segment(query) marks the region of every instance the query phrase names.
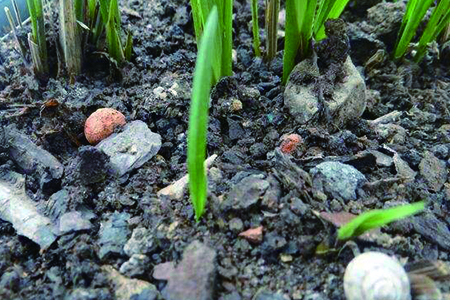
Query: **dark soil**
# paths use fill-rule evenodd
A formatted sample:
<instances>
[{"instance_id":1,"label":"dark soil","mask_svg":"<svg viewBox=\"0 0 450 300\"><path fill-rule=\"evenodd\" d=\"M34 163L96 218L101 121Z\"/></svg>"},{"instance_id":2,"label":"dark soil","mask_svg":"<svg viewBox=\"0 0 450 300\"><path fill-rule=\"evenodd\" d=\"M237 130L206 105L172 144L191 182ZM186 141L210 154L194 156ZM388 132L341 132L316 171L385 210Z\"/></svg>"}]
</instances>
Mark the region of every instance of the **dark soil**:
<instances>
[{"instance_id":1,"label":"dark soil","mask_svg":"<svg viewBox=\"0 0 450 300\"><path fill-rule=\"evenodd\" d=\"M350 56L366 80L368 104L363 116L342 128L323 126L299 126L284 107L281 81L283 40L279 41L280 51L270 66L253 55L249 1L235 0L233 76L222 79L213 90L209 124L207 152L218 156L209 175L209 195L205 216L196 224L187 192L180 200L157 196L157 192L186 174L187 125L193 72L196 56L196 46L188 1L175 0L123 1L122 20L133 31L134 47L133 59L122 71L121 81L111 77L107 61L92 57L86 62L85 73L71 86L66 78L51 78L45 86L39 85L13 48L10 37L2 46L0 56L0 122L3 127L13 124L17 129L53 155L65 166L65 178L49 186L41 186L39 173L26 174L26 190L31 199L42 206L53 193L67 190L67 212L83 207L95 214L92 229L63 235L45 252L31 241L17 234L10 223L0 222L0 299L116 299L115 288L102 272L102 266L109 265L117 270L130 258L123 253L99 257L100 225L110 218L112 213L128 213L128 239L135 228L144 227L149 231L156 247L146 254L148 260L139 274L131 276L155 285L160 292L167 282L153 278L154 267L162 263L181 260L184 249L194 240L200 240L216 251L217 278L214 287L215 299L344 299L342 280L346 265L355 256L349 247L323 255L315 254L315 247L335 236L336 228L318 218L314 212L349 212L356 214L372 209L425 200L428 208L424 214L381 228L388 240L355 240L360 251L377 250L413 261L424 259L448 261L450 248L449 217L450 183L447 172L450 162L450 99L449 48L430 53L420 65L406 60L395 62L387 55L374 56L379 49L391 53L401 19L404 3L396 4L373 1L352 1L343 16L349 25ZM83 134L84 120L100 107L115 108L123 113L128 121L141 120L162 137L162 147L156 156L121 180L108 176L101 183L87 184L73 173L72 167L82 145L88 145ZM313 168L323 161L337 161L352 165L366 176L367 183L357 189L357 199L348 201L327 195L304 176ZM233 202L236 192L243 200L253 197L255 192L238 183L251 175L270 184L256 197L256 201L246 204ZM409 179L402 176L402 167L394 163L384 165L377 162L376 153L383 153L390 158L400 157L417 174ZM299 134L303 141L292 153L282 155L279 149L284 134ZM24 173L9 156L5 145L0 145L0 169ZM383 131L376 130L371 121L397 110L399 116ZM263 241L254 243L238 236L240 232L263 225ZM46 108L45 102L55 98L60 105ZM262 288L270 294L265 298L254 297Z\"/></svg>"}]
</instances>

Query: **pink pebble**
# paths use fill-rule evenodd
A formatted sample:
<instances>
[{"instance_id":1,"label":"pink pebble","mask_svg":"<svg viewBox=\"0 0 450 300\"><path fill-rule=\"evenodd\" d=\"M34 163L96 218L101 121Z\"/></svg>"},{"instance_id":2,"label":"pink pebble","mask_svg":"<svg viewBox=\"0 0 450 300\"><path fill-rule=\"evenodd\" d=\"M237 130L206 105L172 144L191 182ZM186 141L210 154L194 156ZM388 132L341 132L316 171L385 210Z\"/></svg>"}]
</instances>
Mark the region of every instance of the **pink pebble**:
<instances>
[{"instance_id":1,"label":"pink pebble","mask_svg":"<svg viewBox=\"0 0 450 300\"><path fill-rule=\"evenodd\" d=\"M97 110L89 116L85 123L85 127L84 130L85 136L89 143L94 144L98 143L112 134L117 126L122 126L126 124L125 116L120 112L114 109L108 108L102 108Z\"/></svg>"}]
</instances>

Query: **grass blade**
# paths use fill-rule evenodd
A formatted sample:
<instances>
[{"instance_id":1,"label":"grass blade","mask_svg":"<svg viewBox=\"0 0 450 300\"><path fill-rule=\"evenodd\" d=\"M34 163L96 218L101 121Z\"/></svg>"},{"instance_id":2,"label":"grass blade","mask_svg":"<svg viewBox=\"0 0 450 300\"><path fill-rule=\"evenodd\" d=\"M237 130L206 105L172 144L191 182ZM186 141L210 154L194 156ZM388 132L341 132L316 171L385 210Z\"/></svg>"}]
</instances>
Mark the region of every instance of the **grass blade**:
<instances>
[{"instance_id":1,"label":"grass blade","mask_svg":"<svg viewBox=\"0 0 450 300\"><path fill-rule=\"evenodd\" d=\"M221 77L226 76L232 76L232 26L233 0L223 0L223 13L221 28L222 36L222 60ZM222 2L220 0L217 2Z\"/></svg>"},{"instance_id":2,"label":"grass blade","mask_svg":"<svg viewBox=\"0 0 450 300\"><path fill-rule=\"evenodd\" d=\"M278 17L280 6L280 0L266 0L266 16L265 20L266 38L266 52L265 59L270 62L275 57L277 50L277 41L278 21Z\"/></svg>"},{"instance_id":3,"label":"grass blade","mask_svg":"<svg viewBox=\"0 0 450 300\"><path fill-rule=\"evenodd\" d=\"M251 5L252 21L253 41L253 46L256 58L261 56L260 45L259 31L258 16L258 0L251 0Z\"/></svg>"},{"instance_id":4,"label":"grass blade","mask_svg":"<svg viewBox=\"0 0 450 300\"><path fill-rule=\"evenodd\" d=\"M338 240L346 240L360 235L367 231L387 224L392 222L418 213L425 208L425 202L417 202L417 203L394 207L392 208L380 210L372 210L364 213L355 218L342 227L338 231Z\"/></svg>"},{"instance_id":5,"label":"grass blade","mask_svg":"<svg viewBox=\"0 0 450 300\"><path fill-rule=\"evenodd\" d=\"M214 7L207 19L204 32L200 42L194 75L189 121L187 159L188 163L189 181L190 195L194 208L197 223L204 212L207 195L207 179L204 164L206 153L207 130L208 124L208 113L211 85L213 78L213 71L214 65L213 61L214 51L220 39L218 35L219 19L217 7Z\"/></svg>"},{"instance_id":6,"label":"grass blade","mask_svg":"<svg viewBox=\"0 0 450 300\"><path fill-rule=\"evenodd\" d=\"M108 18L108 22L106 24L106 32L108 48L109 55L120 65L122 64L125 58L123 50L120 39L119 30L117 26L118 5L117 0L111 0L110 5Z\"/></svg>"},{"instance_id":7,"label":"grass blade","mask_svg":"<svg viewBox=\"0 0 450 300\"><path fill-rule=\"evenodd\" d=\"M45 31L45 25L43 15L43 9L41 0L27 0L28 8L32 24L32 34L31 39L34 45L36 45L32 51L37 51L36 55L38 56L32 60L38 64L34 68L39 77L47 77L49 72L46 40ZM40 62L38 63L34 60L38 58Z\"/></svg>"},{"instance_id":8,"label":"grass blade","mask_svg":"<svg viewBox=\"0 0 450 300\"><path fill-rule=\"evenodd\" d=\"M339 18L342 13L347 5L349 1L350 0L336 0L331 10L330 10L327 18L325 21L328 19L334 19ZM325 38L326 38L324 23L323 23L318 31L315 32L315 37L316 41L319 41Z\"/></svg>"},{"instance_id":9,"label":"grass blade","mask_svg":"<svg viewBox=\"0 0 450 300\"><path fill-rule=\"evenodd\" d=\"M284 85L287 82L289 75L294 67L296 62L296 58L302 43L302 37L301 30L303 26L303 21L305 18L306 9L308 8L307 1L297 0L286 0L286 16L285 37L285 41L283 61L283 76L282 81Z\"/></svg>"},{"instance_id":10,"label":"grass blade","mask_svg":"<svg viewBox=\"0 0 450 300\"><path fill-rule=\"evenodd\" d=\"M193 16L194 25L194 29L196 37L197 45L199 45L203 30L203 25L202 27L203 21L203 17L202 13L201 8L198 2L200 0L190 0L191 7Z\"/></svg>"},{"instance_id":11,"label":"grass blade","mask_svg":"<svg viewBox=\"0 0 450 300\"><path fill-rule=\"evenodd\" d=\"M418 49L417 53L414 58L416 62L421 61L426 52L428 43L435 40L449 22L450 20L450 0L441 0L437 6L434 9L423 33L419 41Z\"/></svg>"},{"instance_id":12,"label":"grass blade","mask_svg":"<svg viewBox=\"0 0 450 300\"><path fill-rule=\"evenodd\" d=\"M407 7L402 23L401 28L399 32L399 40L396 47L395 51L394 56L397 59L401 58L405 53L407 49L410 42L415 34L418 27L426 12L433 2L433 0L410 0L407 5Z\"/></svg>"},{"instance_id":13,"label":"grass blade","mask_svg":"<svg viewBox=\"0 0 450 300\"><path fill-rule=\"evenodd\" d=\"M124 50L125 59L128 61L130 61L132 56L133 42L131 29L129 28L127 32L127 38Z\"/></svg>"}]
</instances>

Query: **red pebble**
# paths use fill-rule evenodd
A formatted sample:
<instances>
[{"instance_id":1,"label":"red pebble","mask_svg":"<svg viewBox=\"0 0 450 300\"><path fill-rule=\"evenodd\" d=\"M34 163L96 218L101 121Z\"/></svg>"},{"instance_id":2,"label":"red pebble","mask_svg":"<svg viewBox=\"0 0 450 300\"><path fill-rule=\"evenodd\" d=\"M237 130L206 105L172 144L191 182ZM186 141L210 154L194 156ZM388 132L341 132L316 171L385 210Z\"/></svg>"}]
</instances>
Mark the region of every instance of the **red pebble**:
<instances>
[{"instance_id":1,"label":"red pebble","mask_svg":"<svg viewBox=\"0 0 450 300\"><path fill-rule=\"evenodd\" d=\"M282 141L280 147L281 151L286 154L290 154L294 152L297 148L300 143L302 142L302 137L297 134L290 134L286 136L285 136Z\"/></svg>"},{"instance_id":2,"label":"red pebble","mask_svg":"<svg viewBox=\"0 0 450 300\"><path fill-rule=\"evenodd\" d=\"M84 130L85 136L89 143L94 144L98 143L112 134L117 126L122 126L126 124L125 116L120 112L114 109L108 108L102 108L97 110L89 116L85 123L85 127Z\"/></svg>"},{"instance_id":3,"label":"red pebble","mask_svg":"<svg viewBox=\"0 0 450 300\"><path fill-rule=\"evenodd\" d=\"M260 226L256 228L252 228L240 233L239 236L244 238L253 243L261 243L263 239L263 226Z\"/></svg>"}]
</instances>

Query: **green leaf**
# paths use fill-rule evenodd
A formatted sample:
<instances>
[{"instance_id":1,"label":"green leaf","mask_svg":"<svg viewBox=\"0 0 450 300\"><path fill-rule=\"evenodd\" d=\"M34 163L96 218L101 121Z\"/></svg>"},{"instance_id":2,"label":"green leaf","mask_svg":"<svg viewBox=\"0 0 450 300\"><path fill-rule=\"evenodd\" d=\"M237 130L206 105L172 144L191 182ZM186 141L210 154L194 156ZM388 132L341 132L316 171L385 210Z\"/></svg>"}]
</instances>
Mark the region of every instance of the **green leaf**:
<instances>
[{"instance_id":1,"label":"green leaf","mask_svg":"<svg viewBox=\"0 0 450 300\"><path fill-rule=\"evenodd\" d=\"M126 44L124 50L125 59L128 61L130 61L132 56L133 42L131 30L128 30L127 35L127 39Z\"/></svg>"},{"instance_id":2,"label":"green leaf","mask_svg":"<svg viewBox=\"0 0 450 300\"><path fill-rule=\"evenodd\" d=\"M353 237L359 236L365 232L375 228L380 227L387 224L400 219L413 215L422 211L425 207L425 202L421 201L413 204L404 205L382 210L372 210L364 213L355 218L342 227L338 231L338 240L347 240Z\"/></svg>"},{"instance_id":3,"label":"green leaf","mask_svg":"<svg viewBox=\"0 0 450 300\"><path fill-rule=\"evenodd\" d=\"M261 56L260 45L259 31L258 16L258 1L256 0L251 0L252 23L253 39L253 46L256 58Z\"/></svg>"},{"instance_id":4,"label":"green leaf","mask_svg":"<svg viewBox=\"0 0 450 300\"><path fill-rule=\"evenodd\" d=\"M46 41L45 30L45 25L43 15L43 9L41 0L27 0L27 4L30 17L32 25L32 40L37 46L38 53L36 53L35 58L41 61L39 62L35 62L35 70L38 74L44 76L48 75L49 70L48 65L48 58Z\"/></svg>"},{"instance_id":5,"label":"green leaf","mask_svg":"<svg viewBox=\"0 0 450 300\"><path fill-rule=\"evenodd\" d=\"M197 223L203 214L206 203L207 193L207 181L206 172L204 164L206 153L206 145L208 121L208 112L211 86L213 79L214 58L215 52L215 47L218 43L220 39L218 35L219 20L218 11L214 6L206 22L204 31L200 42L194 75L189 120L187 157L188 165L189 179L190 197L193 204Z\"/></svg>"},{"instance_id":6,"label":"green leaf","mask_svg":"<svg viewBox=\"0 0 450 300\"><path fill-rule=\"evenodd\" d=\"M403 18L401 27L399 33L399 39L395 50L394 57L397 59L401 58L405 53L408 47L410 42L414 36L420 23L433 2L433 0L410 0L407 5L407 9Z\"/></svg>"},{"instance_id":7,"label":"green leaf","mask_svg":"<svg viewBox=\"0 0 450 300\"><path fill-rule=\"evenodd\" d=\"M111 57L116 60L119 65L124 61L125 57L121 43L119 29L116 22L117 22L118 6L117 0L111 0L110 5L108 18L108 22L106 24L106 32L108 47L108 51Z\"/></svg>"},{"instance_id":8,"label":"green leaf","mask_svg":"<svg viewBox=\"0 0 450 300\"><path fill-rule=\"evenodd\" d=\"M417 53L414 58L416 62L421 61L426 52L428 43L435 41L437 37L447 25L450 21L450 0L441 0L438 5L434 8L430 18L422 35L419 41L418 49Z\"/></svg>"}]
</instances>

